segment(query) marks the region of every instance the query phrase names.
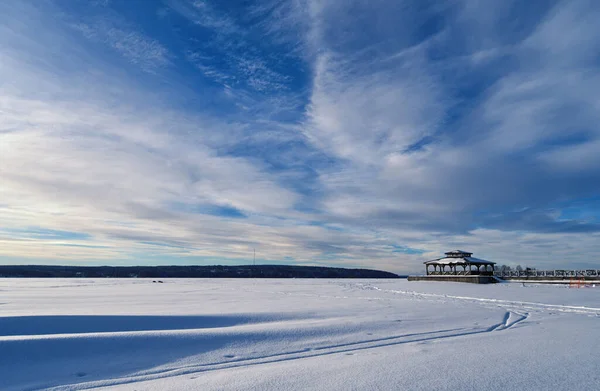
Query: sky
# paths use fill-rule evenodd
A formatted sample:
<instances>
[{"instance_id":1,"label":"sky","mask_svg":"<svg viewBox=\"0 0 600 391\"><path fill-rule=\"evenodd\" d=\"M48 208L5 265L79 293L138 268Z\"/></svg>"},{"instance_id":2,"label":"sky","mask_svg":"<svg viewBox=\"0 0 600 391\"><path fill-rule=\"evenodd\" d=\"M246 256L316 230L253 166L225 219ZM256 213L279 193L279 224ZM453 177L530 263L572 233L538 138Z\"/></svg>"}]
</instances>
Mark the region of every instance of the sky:
<instances>
[{"instance_id":1,"label":"sky","mask_svg":"<svg viewBox=\"0 0 600 391\"><path fill-rule=\"evenodd\" d=\"M255 263L375 268L396 272L423 272L423 262L458 248L500 264L553 268L600 268L600 23L600 3L594 0L545 1L489 0L289 0L285 1L149 0L8 0L0 2L0 264L137 265L170 264L242 264Z\"/></svg>"}]
</instances>

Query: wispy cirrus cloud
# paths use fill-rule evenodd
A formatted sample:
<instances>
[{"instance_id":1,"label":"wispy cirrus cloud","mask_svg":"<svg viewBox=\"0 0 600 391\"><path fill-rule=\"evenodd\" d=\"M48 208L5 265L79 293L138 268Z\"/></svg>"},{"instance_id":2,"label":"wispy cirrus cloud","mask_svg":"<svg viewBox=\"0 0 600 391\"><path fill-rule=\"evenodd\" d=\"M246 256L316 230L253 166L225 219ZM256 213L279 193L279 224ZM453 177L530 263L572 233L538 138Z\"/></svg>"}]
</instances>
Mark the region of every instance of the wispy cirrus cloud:
<instances>
[{"instance_id":1,"label":"wispy cirrus cloud","mask_svg":"<svg viewBox=\"0 0 600 391\"><path fill-rule=\"evenodd\" d=\"M166 48L157 41L150 38L134 30L128 30L114 26L108 20L100 20L90 24L82 23L77 23L72 25L73 29L81 32L84 37L91 40L103 43L115 50L128 61L140 67L145 71L153 73L158 69L169 64L170 53Z\"/></svg>"},{"instance_id":2,"label":"wispy cirrus cloud","mask_svg":"<svg viewBox=\"0 0 600 391\"><path fill-rule=\"evenodd\" d=\"M243 34L242 29L237 25L233 19L226 14L215 9L215 4L209 1L199 0L169 0L165 2L172 10L180 14L195 24L215 32L218 35Z\"/></svg>"},{"instance_id":3,"label":"wispy cirrus cloud","mask_svg":"<svg viewBox=\"0 0 600 391\"><path fill-rule=\"evenodd\" d=\"M540 267L591 266L590 255L600 250L596 199L600 194L597 63L599 6L583 0L542 3L461 1L441 4L435 1L319 1L263 2L251 5L207 1L175 0L146 4L138 9L110 1L101 7L55 2L13 2L0 4L0 182L1 252L6 259L101 263L167 262L172 263L237 263L247 261L254 247L264 261L376 267L403 272L421 270L421 262L450 248L466 248L492 260ZM27 27L34 24L45 32L40 36Z\"/></svg>"},{"instance_id":4,"label":"wispy cirrus cloud","mask_svg":"<svg viewBox=\"0 0 600 391\"><path fill-rule=\"evenodd\" d=\"M171 0L166 3L173 13L184 18L192 24L189 30L201 35L204 39L192 39L187 42L187 58L208 78L229 88L256 93L272 95L282 91L289 93L295 78L292 74L298 63L287 62L279 56L270 53L274 46L281 47L276 41L266 41L257 34L260 26L247 18L242 10L236 9L233 13L223 4L208 1L186 0ZM263 95L256 99L264 99Z\"/></svg>"}]
</instances>

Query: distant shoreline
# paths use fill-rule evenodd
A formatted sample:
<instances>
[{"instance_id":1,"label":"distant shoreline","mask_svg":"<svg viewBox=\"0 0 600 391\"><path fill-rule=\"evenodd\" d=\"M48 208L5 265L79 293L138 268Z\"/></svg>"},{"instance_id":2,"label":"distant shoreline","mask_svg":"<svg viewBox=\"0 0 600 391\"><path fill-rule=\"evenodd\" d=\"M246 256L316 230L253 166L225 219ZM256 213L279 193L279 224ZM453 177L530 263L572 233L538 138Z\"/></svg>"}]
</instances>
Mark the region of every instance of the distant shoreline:
<instances>
[{"instance_id":1,"label":"distant shoreline","mask_svg":"<svg viewBox=\"0 0 600 391\"><path fill-rule=\"evenodd\" d=\"M407 277L384 271L368 269L355 269L309 266L274 265L204 266L65 266L43 265L0 265L0 278L340 278L344 279L351 278L394 278L394 279Z\"/></svg>"}]
</instances>

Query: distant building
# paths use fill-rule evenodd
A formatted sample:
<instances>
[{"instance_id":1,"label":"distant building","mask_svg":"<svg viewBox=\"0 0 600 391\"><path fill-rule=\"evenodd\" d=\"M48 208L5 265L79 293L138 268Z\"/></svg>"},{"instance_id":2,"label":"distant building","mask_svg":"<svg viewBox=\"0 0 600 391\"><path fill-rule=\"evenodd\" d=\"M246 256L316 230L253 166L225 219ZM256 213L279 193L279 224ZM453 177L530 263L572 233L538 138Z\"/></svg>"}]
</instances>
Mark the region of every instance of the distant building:
<instances>
[{"instance_id":1,"label":"distant building","mask_svg":"<svg viewBox=\"0 0 600 391\"><path fill-rule=\"evenodd\" d=\"M445 275L472 275L493 276L495 262L488 261L481 259L472 257L472 253L460 250L445 252L445 257L425 262L424 263L426 267L426 273L428 276Z\"/></svg>"}]
</instances>

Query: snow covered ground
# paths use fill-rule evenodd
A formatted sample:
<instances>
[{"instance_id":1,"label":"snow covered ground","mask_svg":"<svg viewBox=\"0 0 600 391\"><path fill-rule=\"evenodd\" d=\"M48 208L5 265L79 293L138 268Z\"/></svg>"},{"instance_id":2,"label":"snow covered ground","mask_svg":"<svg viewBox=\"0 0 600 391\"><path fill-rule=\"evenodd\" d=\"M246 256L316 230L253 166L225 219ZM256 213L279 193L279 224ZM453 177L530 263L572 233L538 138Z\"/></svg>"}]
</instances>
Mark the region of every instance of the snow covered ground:
<instances>
[{"instance_id":1,"label":"snow covered ground","mask_svg":"<svg viewBox=\"0 0 600 391\"><path fill-rule=\"evenodd\" d=\"M398 280L271 280L171 279L162 284L143 279L0 279L0 390L78 390L102 387L111 390L283 390L287 389L346 390L600 390L600 288L570 288L563 286L520 284L478 285Z\"/></svg>"}]
</instances>

